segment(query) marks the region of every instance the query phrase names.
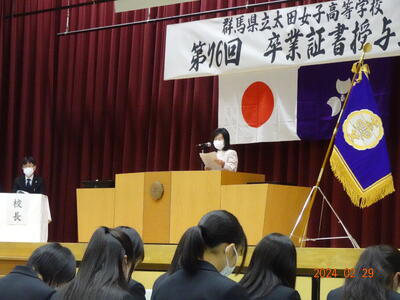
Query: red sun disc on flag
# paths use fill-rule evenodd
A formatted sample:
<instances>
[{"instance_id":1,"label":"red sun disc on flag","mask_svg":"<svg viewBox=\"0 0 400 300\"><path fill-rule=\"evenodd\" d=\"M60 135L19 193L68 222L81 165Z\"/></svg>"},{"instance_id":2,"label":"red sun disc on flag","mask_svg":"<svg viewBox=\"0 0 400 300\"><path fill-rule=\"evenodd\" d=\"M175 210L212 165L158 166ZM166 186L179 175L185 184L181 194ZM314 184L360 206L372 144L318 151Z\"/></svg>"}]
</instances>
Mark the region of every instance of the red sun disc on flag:
<instances>
[{"instance_id":1,"label":"red sun disc on flag","mask_svg":"<svg viewBox=\"0 0 400 300\"><path fill-rule=\"evenodd\" d=\"M271 90L268 85L263 82L258 81L251 84L245 91L242 97L242 114L246 122L249 126L257 128L261 126L268 121L272 114L274 107L274 99L273 94Z\"/></svg>"}]
</instances>

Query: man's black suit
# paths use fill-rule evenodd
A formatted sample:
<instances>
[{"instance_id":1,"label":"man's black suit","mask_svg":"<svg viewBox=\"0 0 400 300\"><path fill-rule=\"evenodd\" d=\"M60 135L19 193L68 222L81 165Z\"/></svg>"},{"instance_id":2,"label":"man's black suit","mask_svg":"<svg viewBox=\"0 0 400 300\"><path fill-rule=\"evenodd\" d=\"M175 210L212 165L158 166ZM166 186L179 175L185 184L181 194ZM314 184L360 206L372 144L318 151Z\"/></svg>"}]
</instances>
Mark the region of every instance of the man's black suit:
<instances>
[{"instance_id":1,"label":"man's black suit","mask_svg":"<svg viewBox=\"0 0 400 300\"><path fill-rule=\"evenodd\" d=\"M41 177L34 175L30 186L26 185L26 180L24 175L17 177L14 182L12 192L14 193L18 191L18 190L22 190L33 194L45 194L45 189L43 180Z\"/></svg>"}]
</instances>

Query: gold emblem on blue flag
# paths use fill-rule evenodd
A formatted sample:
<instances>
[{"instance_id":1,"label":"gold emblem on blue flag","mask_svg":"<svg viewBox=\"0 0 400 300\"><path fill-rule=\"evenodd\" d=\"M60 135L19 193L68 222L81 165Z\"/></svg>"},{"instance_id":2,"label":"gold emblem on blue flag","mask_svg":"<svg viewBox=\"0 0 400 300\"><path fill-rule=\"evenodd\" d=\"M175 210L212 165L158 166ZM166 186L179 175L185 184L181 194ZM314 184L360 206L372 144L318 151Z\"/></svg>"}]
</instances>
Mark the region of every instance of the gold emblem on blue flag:
<instances>
[{"instance_id":1,"label":"gold emblem on blue flag","mask_svg":"<svg viewBox=\"0 0 400 300\"><path fill-rule=\"evenodd\" d=\"M346 142L353 147L358 150L362 150L371 149L377 146L384 135L384 131L381 118L370 110L364 109L359 111L355 111L349 114L343 124L343 129L344 137Z\"/></svg>"},{"instance_id":2,"label":"gold emblem on blue flag","mask_svg":"<svg viewBox=\"0 0 400 300\"><path fill-rule=\"evenodd\" d=\"M339 124L334 146L330 160L331 167L334 174L343 185L353 204L363 208L369 206L383 198L394 191L393 178L391 172L390 163L384 133L383 123L380 116L377 104L373 95L369 80L366 75L361 72L360 77L356 82L350 93L347 105L343 112L343 116Z\"/></svg>"}]
</instances>

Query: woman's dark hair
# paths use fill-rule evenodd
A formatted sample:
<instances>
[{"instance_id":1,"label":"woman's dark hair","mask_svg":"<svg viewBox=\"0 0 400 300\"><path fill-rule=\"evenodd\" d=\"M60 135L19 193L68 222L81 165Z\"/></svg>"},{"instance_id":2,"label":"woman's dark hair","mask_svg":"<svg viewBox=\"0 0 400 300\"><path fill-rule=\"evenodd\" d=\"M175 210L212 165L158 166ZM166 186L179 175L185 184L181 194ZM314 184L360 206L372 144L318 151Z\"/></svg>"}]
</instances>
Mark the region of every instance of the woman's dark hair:
<instances>
[{"instance_id":1,"label":"woman's dark hair","mask_svg":"<svg viewBox=\"0 0 400 300\"><path fill-rule=\"evenodd\" d=\"M215 152L217 150L214 146L213 142L216 136L220 134L222 134L222 135L224 139L224 148L221 150L226 150L224 151L231 149L230 140L230 136L228 131L224 128L217 128L213 133L211 137L212 148Z\"/></svg>"},{"instance_id":2,"label":"woman's dark hair","mask_svg":"<svg viewBox=\"0 0 400 300\"><path fill-rule=\"evenodd\" d=\"M112 299L123 299L129 294L128 289L128 285L122 265L126 254L128 263L133 263L133 252L132 243L129 237L122 231L105 227L100 227L95 231L90 240L81 262L78 273L73 281L59 292L55 299L68 299L72 300L79 299L91 300Z\"/></svg>"},{"instance_id":3,"label":"woman's dark hair","mask_svg":"<svg viewBox=\"0 0 400 300\"><path fill-rule=\"evenodd\" d=\"M203 258L204 252L207 248L213 248L223 243L234 243L237 248L243 251L243 258L238 273L242 269L247 253L247 240L242 227L236 217L230 213L224 210L216 210L208 213L202 217L198 225L190 228L186 231L177 248L177 252L175 266L179 268L180 267L191 273L196 272L198 266L197 262Z\"/></svg>"},{"instance_id":4,"label":"woman's dark hair","mask_svg":"<svg viewBox=\"0 0 400 300\"><path fill-rule=\"evenodd\" d=\"M35 159L31 156L25 156L23 159L21 164L22 166L26 164L31 163L36 166L36 163Z\"/></svg>"},{"instance_id":5,"label":"woman's dark hair","mask_svg":"<svg viewBox=\"0 0 400 300\"><path fill-rule=\"evenodd\" d=\"M189 230L187 230L182 236L178 244L173 257L171 263L167 272L167 274L171 274L175 272L181 268L181 259L183 246L185 241L189 235L191 231Z\"/></svg>"},{"instance_id":6,"label":"woman's dark hair","mask_svg":"<svg viewBox=\"0 0 400 300\"><path fill-rule=\"evenodd\" d=\"M133 254L133 262L129 271L128 275L128 279L130 279L134 270L135 266L138 261L143 261L145 255L144 250L144 246L143 241L141 237L137 231L133 228L125 226L120 226L115 229L122 231L130 238L132 244Z\"/></svg>"},{"instance_id":7,"label":"woman's dark hair","mask_svg":"<svg viewBox=\"0 0 400 300\"><path fill-rule=\"evenodd\" d=\"M392 289L393 279L396 272L400 272L400 252L399 250L387 245L379 245L366 248L360 257L355 267L354 278L347 278L344 285L344 299L347 300L359 299L368 300L387 300L387 293ZM368 270L373 270L373 276L365 276L368 274Z\"/></svg>"},{"instance_id":8,"label":"woman's dark hair","mask_svg":"<svg viewBox=\"0 0 400 300\"><path fill-rule=\"evenodd\" d=\"M76 269L76 261L71 251L67 248L62 246L58 243L51 243L40 247L35 250L27 261L27 266L40 275L45 283L54 288L69 282L75 277Z\"/></svg>"},{"instance_id":9,"label":"woman's dark hair","mask_svg":"<svg viewBox=\"0 0 400 300\"><path fill-rule=\"evenodd\" d=\"M283 285L294 289L296 280L296 276L297 258L296 249L292 242L288 237L278 233L272 233L263 238L256 247L252 256L247 272L241 280L240 283L248 292L252 298L262 297L267 295L278 285Z\"/></svg>"}]
</instances>

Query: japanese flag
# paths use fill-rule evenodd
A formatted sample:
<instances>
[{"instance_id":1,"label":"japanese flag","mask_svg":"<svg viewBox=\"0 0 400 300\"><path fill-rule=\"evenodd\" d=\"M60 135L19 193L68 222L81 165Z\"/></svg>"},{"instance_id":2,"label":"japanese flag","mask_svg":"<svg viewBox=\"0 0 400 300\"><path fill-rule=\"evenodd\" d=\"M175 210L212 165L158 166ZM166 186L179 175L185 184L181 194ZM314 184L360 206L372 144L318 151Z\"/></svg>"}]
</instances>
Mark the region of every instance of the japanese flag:
<instances>
[{"instance_id":1,"label":"japanese flag","mask_svg":"<svg viewBox=\"0 0 400 300\"><path fill-rule=\"evenodd\" d=\"M218 126L226 128L229 132L231 136L231 144L237 144L263 142L284 141L299 140L297 133L297 101L298 79L298 67L263 71L238 73L230 75L219 76L219 97Z\"/></svg>"}]
</instances>

